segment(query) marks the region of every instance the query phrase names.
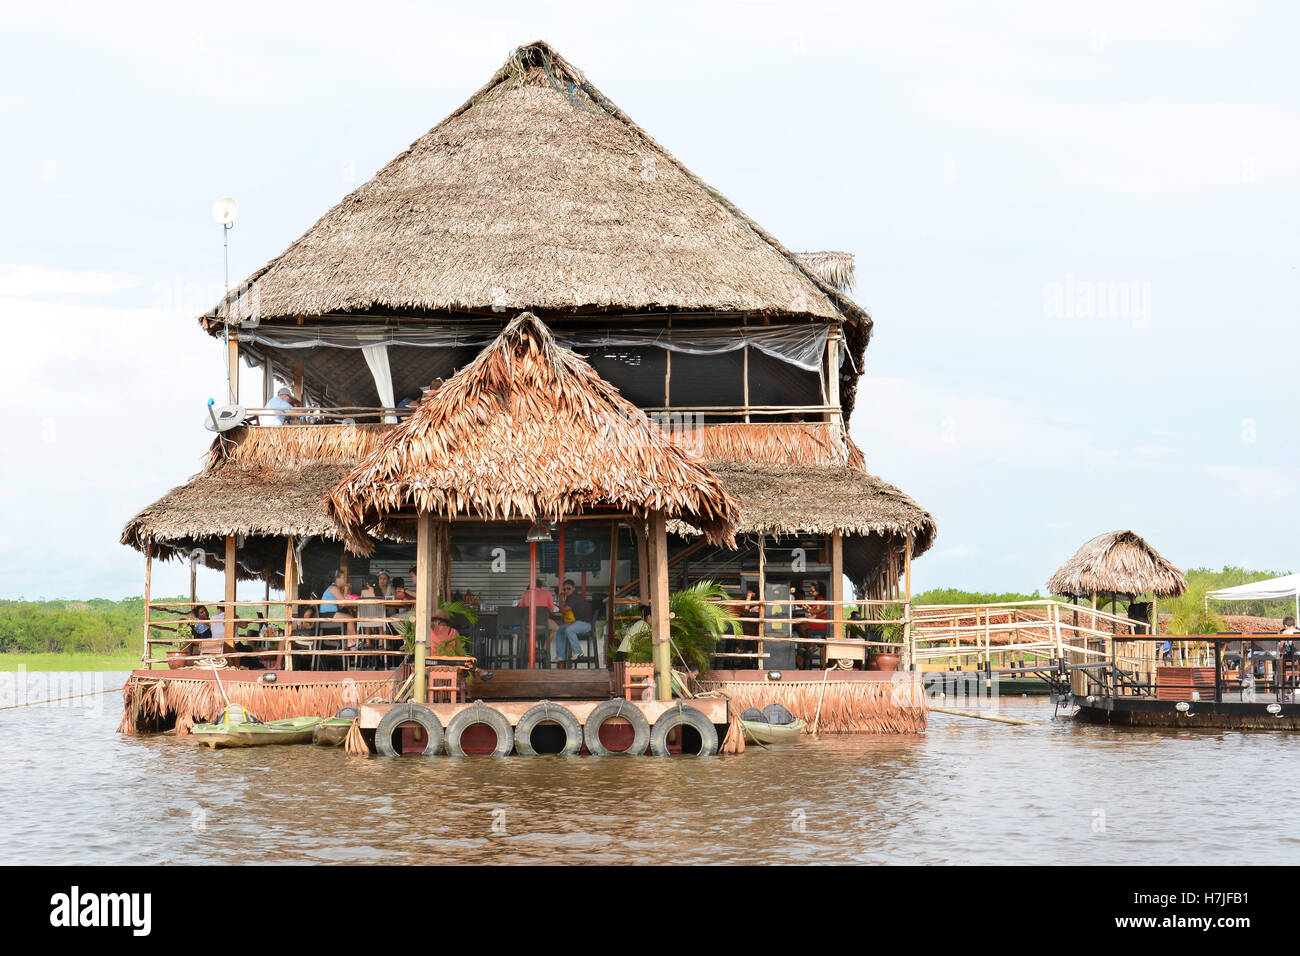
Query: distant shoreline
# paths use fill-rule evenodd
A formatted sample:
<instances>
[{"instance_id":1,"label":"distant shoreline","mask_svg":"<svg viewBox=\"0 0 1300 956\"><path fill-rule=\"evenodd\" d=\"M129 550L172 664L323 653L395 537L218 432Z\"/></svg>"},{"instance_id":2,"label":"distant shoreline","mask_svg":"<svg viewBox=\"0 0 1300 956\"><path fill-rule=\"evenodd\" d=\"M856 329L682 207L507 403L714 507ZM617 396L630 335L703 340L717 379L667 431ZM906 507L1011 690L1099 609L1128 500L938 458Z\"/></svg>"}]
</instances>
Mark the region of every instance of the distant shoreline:
<instances>
[{"instance_id":1,"label":"distant shoreline","mask_svg":"<svg viewBox=\"0 0 1300 956\"><path fill-rule=\"evenodd\" d=\"M44 653L0 653L0 673L12 673L24 669L28 672L128 671L142 667L138 652L120 651L108 654L97 654L76 652Z\"/></svg>"}]
</instances>

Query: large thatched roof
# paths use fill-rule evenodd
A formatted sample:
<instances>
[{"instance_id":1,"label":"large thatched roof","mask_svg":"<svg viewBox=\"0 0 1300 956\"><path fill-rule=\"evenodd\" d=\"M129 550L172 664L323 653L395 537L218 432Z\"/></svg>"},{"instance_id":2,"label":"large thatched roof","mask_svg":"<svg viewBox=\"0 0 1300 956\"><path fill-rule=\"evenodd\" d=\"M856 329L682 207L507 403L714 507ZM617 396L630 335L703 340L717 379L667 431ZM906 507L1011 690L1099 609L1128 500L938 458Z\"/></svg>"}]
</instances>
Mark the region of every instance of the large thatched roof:
<instances>
[{"instance_id":1,"label":"large thatched roof","mask_svg":"<svg viewBox=\"0 0 1300 956\"><path fill-rule=\"evenodd\" d=\"M1079 598L1105 594L1133 596L1152 591L1158 596L1181 594L1186 588L1186 581L1182 572L1165 559L1142 538L1133 532L1127 530L1101 534L1082 545L1076 553L1060 567L1047 583L1048 593Z\"/></svg>"},{"instance_id":2,"label":"large thatched roof","mask_svg":"<svg viewBox=\"0 0 1300 956\"><path fill-rule=\"evenodd\" d=\"M605 506L641 514L656 511L690 522L714 543L731 543L737 506L703 462L683 449L575 353L556 344L547 327L527 311L514 318L494 343L422 402L332 491L325 505L351 547L365 554L370 546L366 535L388 517L410 510L491 520L555 520Z\"/></svg>"},{"instance_id":3,"label":"large thatched roof","mask_svg":"<svg viewBox=\"0 0 1300 956\"><path fill-rule=\"evenodd\" d=\"M819 254L840 282L823 279L826 269L808 265L680 163L543 41L518 48L480 91L337 205L235 292L230 312L235 322L392 309L473 311L560 310L672 310L800 315L848 321L855 352L865 346L871 318L840 291L849 272ZM220 307L205 317L214 333L220 326Z\"/></svg>"}]
</instances>

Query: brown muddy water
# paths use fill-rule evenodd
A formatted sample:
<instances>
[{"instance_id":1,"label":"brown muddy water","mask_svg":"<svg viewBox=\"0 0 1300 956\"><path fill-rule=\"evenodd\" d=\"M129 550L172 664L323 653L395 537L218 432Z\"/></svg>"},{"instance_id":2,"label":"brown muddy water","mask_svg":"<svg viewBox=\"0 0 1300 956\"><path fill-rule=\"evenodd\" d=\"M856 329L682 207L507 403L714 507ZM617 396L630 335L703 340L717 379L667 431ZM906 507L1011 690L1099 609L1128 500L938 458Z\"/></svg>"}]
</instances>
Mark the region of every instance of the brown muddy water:
<instances>
[{"instance_id":1,"label":"brown muddy water","mask_svg":"<svg viewBox=\"0 0 1300 956\"><path fill-rule=\"evenodd\" d=\"M1074 725L1042 698L1004 699L1002 712L1038 721L1025 728L933 714L927 734L909 737L828 736L777 749L716 758L348 758L339 750L299 746L213 752L173 738L127 738L114 733L121 714L120 693L86 700L0 711L0 864L510 863L514 864L637 863L989 863L1172 864L1293 863L1300 851L1300 802L1294 769L1300 759L1300 734L1126 730ZM59 685L38 683L51 675L26 675L29 700L44 692L121 686L125 674L59 675ZM20 675L0 673L0 703L12 702ZM1243 825L1260 839L1225 839Z\"/></svg>"}]
</instances>

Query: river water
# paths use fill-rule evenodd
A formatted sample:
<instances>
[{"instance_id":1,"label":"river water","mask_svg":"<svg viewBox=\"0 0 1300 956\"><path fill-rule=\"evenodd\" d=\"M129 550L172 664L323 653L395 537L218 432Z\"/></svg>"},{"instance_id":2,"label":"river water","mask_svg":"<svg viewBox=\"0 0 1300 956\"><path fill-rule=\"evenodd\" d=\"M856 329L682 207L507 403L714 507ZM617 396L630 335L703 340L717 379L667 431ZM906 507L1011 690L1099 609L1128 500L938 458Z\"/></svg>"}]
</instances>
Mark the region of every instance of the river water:
<instances>
[{"instance_id":1,"label":"river water","mask_svg":"<svg viewBox=\"0 0 1300 956\"><path fill-rule=\"evenodd\" d=\"M1293 768L1300 757L1300 734L1126 730L1075 725L1043 698L1003 699L1001 712L1036 721L1021 727L933 714L926 734L907 737L826 736L777 749L716 758L348 758L339 750L305 746L213 751L171 737L127 738L114 732L121 715L120 693L80 701L0 710L0 864L469 863L985 863L1174 864L1293 863L1300 851L1300 836L1289 823L1300 811ZM63 675L57 690L119 687L126 674ZM12 702L18 675L0 673L0 697Z\"/></svg>"}]
</instances>

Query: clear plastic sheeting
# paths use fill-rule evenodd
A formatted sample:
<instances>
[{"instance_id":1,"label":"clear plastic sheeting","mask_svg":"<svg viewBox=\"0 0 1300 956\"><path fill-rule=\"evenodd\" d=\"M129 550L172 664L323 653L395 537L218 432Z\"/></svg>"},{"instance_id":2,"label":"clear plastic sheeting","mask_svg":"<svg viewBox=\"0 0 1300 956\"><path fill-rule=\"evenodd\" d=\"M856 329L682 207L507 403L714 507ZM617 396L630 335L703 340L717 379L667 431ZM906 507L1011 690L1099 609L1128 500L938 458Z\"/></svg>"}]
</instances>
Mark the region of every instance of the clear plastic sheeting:
<instances>
[{"instance_id":1,"label":"clear plastic sheeting","mask_svg":"<svg viewBox=\"0 0 1300 956\"><path fill-rule=\"evenodd\" d=\"M820 374L830 328L828 324L807 324L716 329L633 329L620 331L552 330L557 341L564 346L585 351L614 347L656 347L685 354L712 355L739 350L747 345L763 353L804 370ZM438 348L461 347L485 347L500 334L497 328L443 326L438 328L415 329L341 325L329 327L244 327L240 332L240 342L284 350L322 347L356 349L391 346Z\"/></svg>"}]
</instances>

